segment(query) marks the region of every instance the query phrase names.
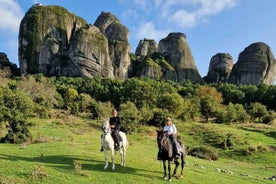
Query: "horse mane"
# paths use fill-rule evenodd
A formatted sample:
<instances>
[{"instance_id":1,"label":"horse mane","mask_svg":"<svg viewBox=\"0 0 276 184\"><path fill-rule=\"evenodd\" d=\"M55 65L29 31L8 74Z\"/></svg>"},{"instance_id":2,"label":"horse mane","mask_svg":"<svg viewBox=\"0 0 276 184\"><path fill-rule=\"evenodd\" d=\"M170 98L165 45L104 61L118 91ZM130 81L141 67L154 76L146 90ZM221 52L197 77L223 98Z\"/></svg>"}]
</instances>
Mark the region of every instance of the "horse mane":
<instances>
[{"instance_id":1,"label":"horse mane","mask_svg":"<svg viewBox=\"0 0 276 184\"><path fill-rule=\"evenodd\" d=\"M163 151L167 152L168 156L168 158L172 158L173 154L173 150L171 141L170 140L166 135L165 137L163 130L158 131L158 134L161 135L162 138L161 139L160 141L159 139L160 143L160 149Z\"/></svg>"}]
</instances>

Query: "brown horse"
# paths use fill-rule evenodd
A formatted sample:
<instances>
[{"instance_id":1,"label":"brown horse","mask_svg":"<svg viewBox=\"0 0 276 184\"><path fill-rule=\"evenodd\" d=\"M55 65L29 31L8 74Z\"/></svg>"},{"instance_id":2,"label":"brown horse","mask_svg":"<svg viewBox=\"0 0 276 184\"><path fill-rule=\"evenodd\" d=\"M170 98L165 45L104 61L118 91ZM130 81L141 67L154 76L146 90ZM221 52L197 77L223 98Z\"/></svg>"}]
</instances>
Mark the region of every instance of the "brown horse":
<instances>
[{"instance_id":1,"label":"brown horse","mask_svg":"<svg viewBox=\"0 0 276 184\"><path fill-rule=\"evenodd\" d=\"M168 136L165 135L163 131L164 130L161 130L157 131L157 142L159 150L158 155L158 159L163 161L164 177L162 177L166 180L171 181L171 162L174 161L175 165L175 167L173 173L173 177L174 175L177 179L178 178L177 174L177 170L180 164L178 160L180 158L181 160L181 169L180 176L181 178L183 176L183 172L185 160L186 152L184 145L181 145L181 153L180 157L177 157L173 150L173 146L171 141ZM168 168L166 165L166 161L168 161ZM167 175L167 168L168 170L168 178Z\"/></svg>"}]
</instances>

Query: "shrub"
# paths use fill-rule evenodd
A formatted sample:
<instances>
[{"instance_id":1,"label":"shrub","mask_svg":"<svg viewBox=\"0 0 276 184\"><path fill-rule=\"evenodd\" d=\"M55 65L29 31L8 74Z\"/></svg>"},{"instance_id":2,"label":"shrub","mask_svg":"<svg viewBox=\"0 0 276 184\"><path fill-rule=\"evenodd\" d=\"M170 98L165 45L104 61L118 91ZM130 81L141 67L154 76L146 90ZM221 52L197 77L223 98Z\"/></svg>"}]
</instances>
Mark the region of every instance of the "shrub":
<instances>
[{"instance_id":1,"label":"shrub","mask_svg":"<svg viewBox=\"0 0 276 184\"><path fill-rule=\"evenodd\" d=\"M7 128L8 132L6 136L0 140L2 141L0 142L20 143L24 142L30 139L31 139L31 135L27 127L26 120L27 118L32 116L33 112L34 104L29 96L23 92L16 89L11 90L11 89L5 87L0 89L0 122L6 122L8 123Z\"/></svg>"},{"instance_id":2,"label":"shrub","mask_svg":"<svg viewBox=\"0 0 276 184\"><path fill-rule=\"evenodd\" d=\"M189 150L189 153L188 154L195 157L203 159L212 160L218 160L219 158L217 151L215 151L209 148L205 147L195 147L197 148L191 148L193 149Z\"/></svg>"},{"instance_id":3,"label":"shrub","mask_svg":"<svg viewBox=\"0 0 276 184\"><path fill-rule=\"evenodd\" d=\"M138 109L137 108L133 102L127 102L125 103L120 105L118 114L121 118L122 122L122 128L126 133L130 134L138 131L140 118Z\"/></svg>"},{"instance_id":4,"label":"shrub","mask_svg":"<svg viewBox=\"0 0 276 184\"><path fill-rule=\"evenodd\" d=\"M168 93L160 95L157 101L157 105L159 108L168 110L170 113L176 117L177 117L183 112L183 108L184 100L178 93Z\"/></svg>"},{"instance_id":5,"label":"shrub","mask_svg":"<svg viewBox=\"0 0 276 184\"><path fill-rule=\"evenodd\" d=\"M149 120L148 125L150 125L158 127L162 127L165 125L165 121L164 123L166 117L170 115L168 115L169 113L165 110L157 108L156 108L154 109L153 110L153 115L152 119Z\"/></svg>"}]
</instances>

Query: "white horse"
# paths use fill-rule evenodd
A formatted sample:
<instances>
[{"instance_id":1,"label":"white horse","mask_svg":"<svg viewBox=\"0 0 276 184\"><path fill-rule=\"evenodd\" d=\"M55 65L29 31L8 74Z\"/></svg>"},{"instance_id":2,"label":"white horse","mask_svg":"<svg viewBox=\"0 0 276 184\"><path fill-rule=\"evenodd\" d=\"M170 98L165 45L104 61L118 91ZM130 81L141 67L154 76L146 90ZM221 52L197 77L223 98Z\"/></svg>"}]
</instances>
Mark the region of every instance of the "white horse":
<instances>
[{"instance_id":1,"label":"white horse","mask_svg":"<svg viewBox=\"0 0 276 184\"><path fill-rule=\"evenodd\" d=\"M103 132L101 140L101 143L103 147L105 156L105 164L104 169L107 169L108 167L108 150L112 151L111 152L112 168L112 170L115 170L114 153L115 155L114 141L111 135L111 130L108 119L107 121L105 118L103 121L102 128ZM122 140L120 143L119 150L121 157L121 166L125 166L126 151L128 146L128 141L125 133L120 131L119 134L121 136Z\"/></svg>"}]
</instances>

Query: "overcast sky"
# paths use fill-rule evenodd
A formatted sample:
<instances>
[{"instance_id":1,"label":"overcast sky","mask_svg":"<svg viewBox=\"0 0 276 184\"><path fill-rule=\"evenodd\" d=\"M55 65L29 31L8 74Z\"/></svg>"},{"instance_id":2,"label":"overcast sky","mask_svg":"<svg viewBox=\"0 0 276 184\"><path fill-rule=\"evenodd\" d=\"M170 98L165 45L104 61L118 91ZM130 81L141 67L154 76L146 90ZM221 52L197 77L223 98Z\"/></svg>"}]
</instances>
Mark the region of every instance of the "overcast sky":
<instances>
[{"instance_id":1,"label":"overcast sky","mask_svg":"<svg viewBox=\"0 0 276 184\"><path fill-rule=\"evenodd\" d=\"M229 53L236 63L239 53L252 43L257 42L264 42L270 46L274 55L276 54L276 0L0 0L0 52L6 52L10 61L18 65L18 35L19 25L24 15L31 6L36 3L40 3L44 5L57 5L62 6L77 15L83 18L89 23L93 24L102 11L110 12L117 16L121 21L130 31L129 40L133 53L142 38L153 39L157 42L161 39L166 37L170 32L181 32L186 34L188 43L194 58L195 63L202 77L207 74L211 57L219 52L224 53Z\"/></svg>"}]
</instances>

